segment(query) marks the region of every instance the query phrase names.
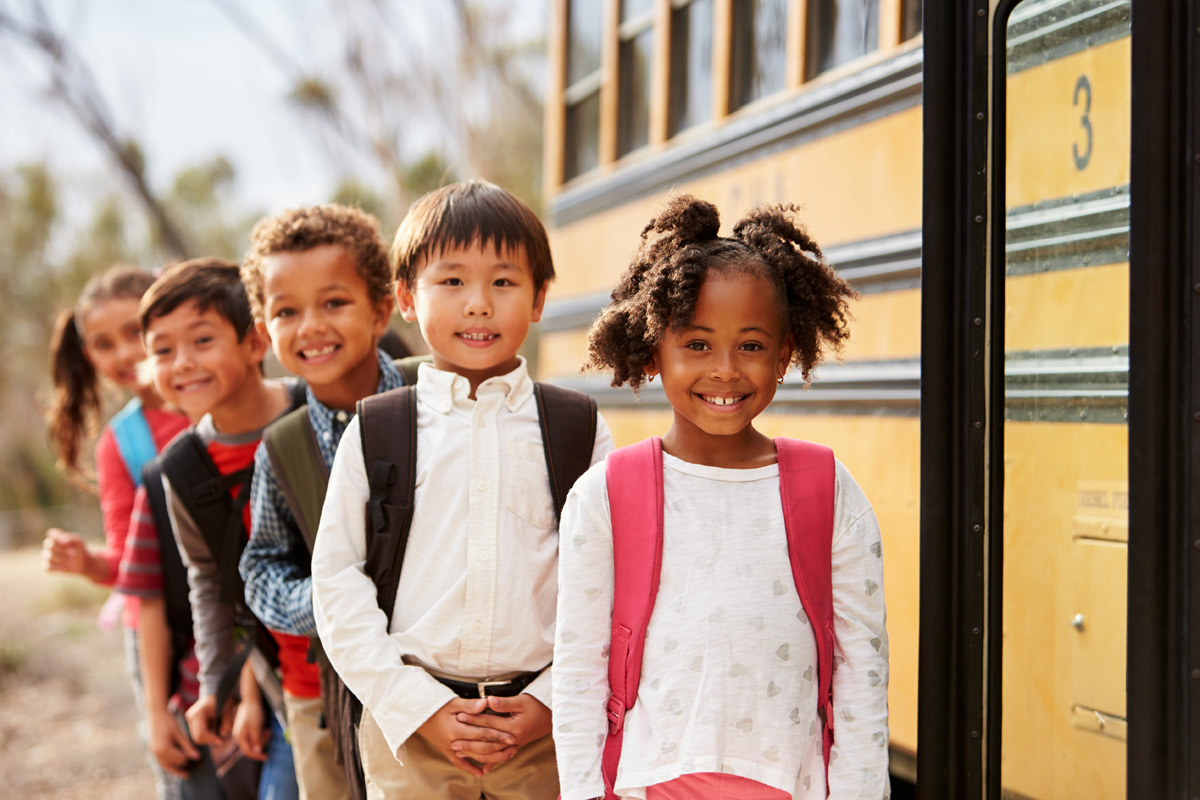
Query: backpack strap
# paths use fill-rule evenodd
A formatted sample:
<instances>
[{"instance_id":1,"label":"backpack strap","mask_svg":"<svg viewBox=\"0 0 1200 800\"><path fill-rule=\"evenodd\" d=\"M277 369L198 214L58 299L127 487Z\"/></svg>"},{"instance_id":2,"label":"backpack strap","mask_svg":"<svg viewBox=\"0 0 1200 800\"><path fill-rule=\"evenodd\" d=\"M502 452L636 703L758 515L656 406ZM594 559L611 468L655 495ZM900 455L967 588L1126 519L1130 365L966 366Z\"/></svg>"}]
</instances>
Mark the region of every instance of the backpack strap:
<instances>
[{"instance_id":1,"label":"backpack strap","mask_svg":"<svg viewBox=\"0 0 1200 800\"><path fill-rule=\"evenodd\" d=\"M608 674L611 694L607 704L608 730L602 757L602 768L607 798L615 798L614 784L621 751L625 715L635 702L639 685L646 631L656 599L661 571L664 507L661 438L654 437L609 453L606 460L606 478L613 536L614 601ZM653 486L653 497L646 497Z\"/></svg>"},{"instance_id":2,"label":"backpack strap","mask_svg":"<svg viewBox=\"0 0 1200 800\"><path fill-rule=\"evenodd\" d=\"M607 707L609 729L602 756L602 768L607 798L615 799L614 785L620 757L625 713L636 702L647 626L654 607L661 569L664 507L661 440L657 437L611 452L607 458L606 474L613 540L614 594L613 622L609 662L610 696ZM834 639L832 588L832 539L834 508L835 470L832 449L814 443L780 438L775 440L780 474L780 489L791 569L801 603L810 621L816 643L818 667L818 713L823 725L823 753L826 775L833 741L832 678ZM649 486L655 487L653 503L646 503Z\"/></svg>"},{"instance_id":3,"label":"backpack strap","mask_svg":"<svg viewBox=\"0 0 1200 800\"><path fill-rule=\"evenodd\" d=\"M289 413L265 429L263 437L264 445L275 475L289 507L292 511L310 554L313 549L328 483L329 471L320 452L319 444L305 405Z\"/></svg>"},{"instance_id":4,"label":"backpack strap","mask_svg":"<svg viewBox=\"0 0 1200 800\"><path fill-rule=\"evenodd\" d=\"M141 485L143 476L143 466L154 459L157 453L157 448L147 421L144 415L140 398L135 397L113 416L109 424L113 432L117 446L127 470L135 486Z\"/></svg>"},{"instance_id":5,"label":"backpack strap","mask_svg":"<svg viewBox=\"0 0 1200 800\"><path fill-rule=\"evenodd\" d=\"M365 569L376 585L378 602L390 625L414 507L417 446L417 427L416 390L414 386L406 386L363 399L357 406L364 463L368 473L369 498L366 507L366 556Z\"/></svg>"},{"instance_id":6,"label":"backpack strap","mask_svg":"<svg viewBox=\"0 0 1200 800\"><path fill-rule=\"evenodd\" d=\"M817 710L823 726L823 753L827 779L830 752L834 736L834 719L832 705L833 652L835 640L832 589L832 542L836 472L833 451L825 446L800 440L777 438L775 442L780 474L780 488L791 568L798 593L814 634L817 652L818 696Z\"/></svg>"},{"instance_id":7,"label":"backpack strap","mask_svg":"<svg viewBox=\"0 0 1200 800\"><path fill-rule=\"evenodd\" d=\"M220 600L239 606L244 604L244 588L237 566L247 538L242 513L249 498L253 465L224 476L220 473L195 429L189 429L175 438L160 456L161 470L170 482L172 490L186 509L203 537L213 559L218 565L221 583ZM234 487L240 487L236 499L230 494Z\"/></svg>"},{"instance_id":8,"label":"backpack strap","mask_svg":"<svg viewBox=\"0 0 1200 800\"><path fill-rule=\"evenodd\" d=\"M188 592L187 573L172 532L165 491L162 482L161 468L156 460L152 460L143 467L142 477L155 527L159 549L164 610L170 636L171 658L168 697L176 692L180 680L179 663L193 640L193 623Z\"/></svg>"},{"instance_id":9,"label":"backpack strap","mask_svg":"<svg viewBox=\"0 0 1200 800\"><path fill-rule=\"evenodd\" d=\"M549 384L534 382L534 390L542 436L544 455L554 502L556 518L561 520L561 512L571 487L590 466L595 444L597 421L596 402L586 394Z\"/></svg>"}]
</instances>

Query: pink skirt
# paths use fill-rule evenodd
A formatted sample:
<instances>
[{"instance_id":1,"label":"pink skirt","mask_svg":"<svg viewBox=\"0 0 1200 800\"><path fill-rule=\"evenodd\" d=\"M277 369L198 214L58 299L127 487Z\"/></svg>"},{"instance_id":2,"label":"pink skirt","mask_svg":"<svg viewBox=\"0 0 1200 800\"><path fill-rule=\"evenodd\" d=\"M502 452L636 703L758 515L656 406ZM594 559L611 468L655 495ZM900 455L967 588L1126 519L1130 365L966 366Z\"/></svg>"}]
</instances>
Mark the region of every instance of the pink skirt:
<instances>
[{"instance_id":1,"label":"pink skirt","mask_svg":"<svg viewBox=\"0 0 1200 800\"><path fill-rule=\"evenodd\" d=\"M668 782L647 787L646 800L791 800L792 794L750 779L723 773L695 773L682 776Z\"/></svg>"}]
</instances>

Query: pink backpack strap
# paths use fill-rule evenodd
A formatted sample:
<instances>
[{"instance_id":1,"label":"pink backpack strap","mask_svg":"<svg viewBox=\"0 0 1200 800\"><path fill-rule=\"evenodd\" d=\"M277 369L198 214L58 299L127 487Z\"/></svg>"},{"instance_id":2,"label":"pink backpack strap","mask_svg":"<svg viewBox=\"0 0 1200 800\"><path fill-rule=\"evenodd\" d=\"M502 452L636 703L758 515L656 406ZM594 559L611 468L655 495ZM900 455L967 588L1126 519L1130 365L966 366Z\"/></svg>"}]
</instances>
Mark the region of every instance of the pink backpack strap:
<instances>
[{"instance_id":1,"label":"pink backpack strap","mask_svg":"<svg viewBox=\"0 0 1200 800\"><path fill-rule=\"evenodd\" d=\"M609 726L602 757L602 768L607 798L615 798L614 784L621 752L625 714L636 700L640 677L646 632L657 594L661 567L663 531L663 477L661 439L655 437L611 452L606 458L606 476L613 537L614 601L609 662L610 697L607 704Z\"/></svg>"},{"instance_id":2,"label":"pink backpack strap","mask_svg":"<svg viewBox=\"0 0 1200 800\"><path fill-rule=\"evenodd\" d=\"M832 709L832 682L834 635L832 587L832 539L834 515L835 465L832 449L821 445L799 440L776 438L775 442L780 474L780 486L792 573L803 608L812 627L817 647L818 713L823 725L823 752L827 779L830 752L834 736L834 721Z\"/></svg>"}]
</instances>

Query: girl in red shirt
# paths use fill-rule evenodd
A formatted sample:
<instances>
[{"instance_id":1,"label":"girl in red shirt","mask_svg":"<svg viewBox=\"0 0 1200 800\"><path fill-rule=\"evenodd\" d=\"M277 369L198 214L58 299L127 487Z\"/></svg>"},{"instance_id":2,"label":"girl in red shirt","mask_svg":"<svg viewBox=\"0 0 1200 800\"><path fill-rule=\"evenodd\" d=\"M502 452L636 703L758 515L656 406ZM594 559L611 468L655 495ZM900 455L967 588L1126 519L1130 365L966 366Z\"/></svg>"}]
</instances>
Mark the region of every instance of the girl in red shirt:
<instances>
[{"instance_id":1,"label":"girl in red shirt","mask_svg":"<svg viewBox=\"0 0 1200 800\"><path fill-rule=\"evenodd\" d=\"M48 417L50 439L60 468L75 485L98 493L103 514L106 544L103 549L90 549L78 534L51 527L43 543L43 564L47 570L80 574L98 584L110 586L115 579L127 534L135 489L140 480L142 465L189 423L180 412L164 408L150 381L140 379L138 365L145 357L137 311L140 298L153 281L152 274L132 267L116 266L87 282L74 309L62 311L56 323L50 351L55 396ZM133 395L133 399L103 428L96 445L94 473L80 465L83 441L96 433L102 404L101 377Z\"/></svg>"},{"instance_id":2,"label":"girl in red shirt","mask_svg":"<svg viewBox=\"0 0 1200 800\"><path fill-rule=\"evenodd\" d=\"M110 587L116 580L129 529L136 488L141 482L142 466L189 424L185 415L165 407L148 378L144 380L137 367L146 357L137 313L141 297L154 280L150 273L133 267L116 266L92 278L83 289L74 308L59 313L50 347L54 393L47 419L50 441L60 468L75 485L99 494L106 542L102 548L90 548L79 534L50 527L43 542L42 559L46 571L79 574L98 584ZM84 442L96 435L103 403L102 380L132 395L132 399L105 425L96 442L94 472L81 465ZM137 636L138 604L133 597L124 602L126 664L140 709L143 703ZM121 607L119 602L106 602L101 624L114 619ZM172 779L156 768L160 797Z\"/></svg>"}]
</instances>

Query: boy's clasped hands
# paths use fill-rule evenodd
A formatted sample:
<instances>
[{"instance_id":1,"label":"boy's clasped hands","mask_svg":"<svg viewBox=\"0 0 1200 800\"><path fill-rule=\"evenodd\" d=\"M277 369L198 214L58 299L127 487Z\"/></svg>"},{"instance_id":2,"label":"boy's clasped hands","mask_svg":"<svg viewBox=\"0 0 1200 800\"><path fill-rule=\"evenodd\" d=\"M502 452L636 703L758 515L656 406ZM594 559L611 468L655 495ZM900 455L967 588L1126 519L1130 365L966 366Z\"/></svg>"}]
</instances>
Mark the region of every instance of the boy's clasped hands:
<instances>
[{"instance_id":1,"label":"boy's clasped hands","mask_svg":"<svg viewBox=\"0 0 1200 800\"><path fill-rule=\"evenodd\" d=\"M485 698L455 699L447 703L417 730L420 734L461 770L480 777L514 756L520 747L549 734L552 726L550 710L532 695L522 694L515 697L490 696Z\"/></svg>"}]
</instances>

